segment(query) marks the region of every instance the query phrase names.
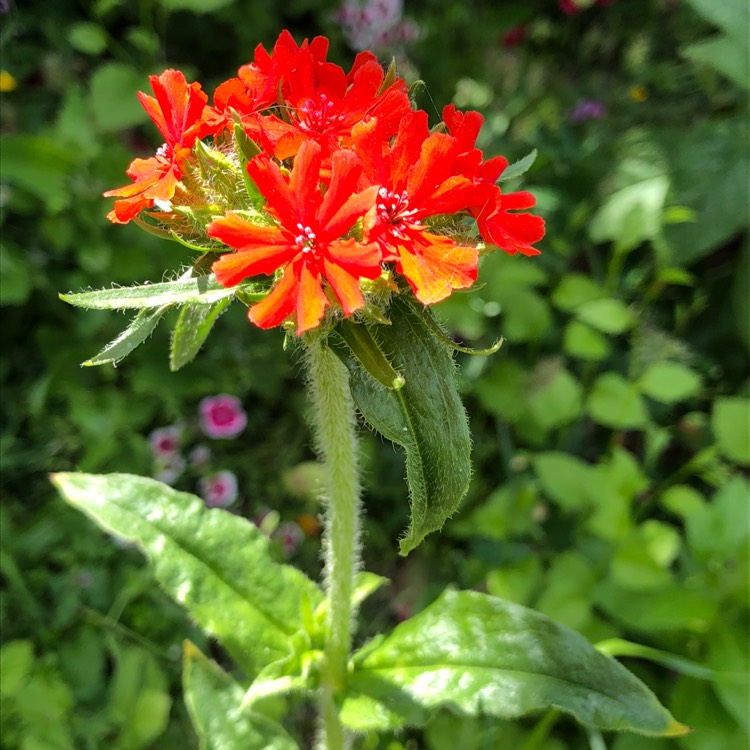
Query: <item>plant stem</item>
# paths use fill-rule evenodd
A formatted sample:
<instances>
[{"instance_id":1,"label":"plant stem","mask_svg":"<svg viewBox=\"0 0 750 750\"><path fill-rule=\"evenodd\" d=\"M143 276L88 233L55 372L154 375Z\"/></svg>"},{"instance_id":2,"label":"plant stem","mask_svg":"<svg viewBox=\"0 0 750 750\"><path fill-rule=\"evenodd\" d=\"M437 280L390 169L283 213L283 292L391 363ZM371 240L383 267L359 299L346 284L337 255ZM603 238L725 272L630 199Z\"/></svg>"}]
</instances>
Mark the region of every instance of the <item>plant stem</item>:
<instances>
[{"instance_id":1,"label":"plant stem","mask_svg":"<svg viewBox=\"0 0 750 750\"><path fill-rule=\"evenodd\" d=\"M349 745L346 733L339 719L335 697L345 688L351 642L353 613L352 598L354 576L359 565L360 547L359 505L360 491L358 465L355 410L350 393L347 370L324 340L317 339L308 344L307 355L310 393L314 408L314 421L318 452L325 465L324 526L323 544L325 567L324 575L328 609L324 647L325 659L319 696L320 724L317 747L326 750L339 750Z\"/></svg>"}]
</instances>

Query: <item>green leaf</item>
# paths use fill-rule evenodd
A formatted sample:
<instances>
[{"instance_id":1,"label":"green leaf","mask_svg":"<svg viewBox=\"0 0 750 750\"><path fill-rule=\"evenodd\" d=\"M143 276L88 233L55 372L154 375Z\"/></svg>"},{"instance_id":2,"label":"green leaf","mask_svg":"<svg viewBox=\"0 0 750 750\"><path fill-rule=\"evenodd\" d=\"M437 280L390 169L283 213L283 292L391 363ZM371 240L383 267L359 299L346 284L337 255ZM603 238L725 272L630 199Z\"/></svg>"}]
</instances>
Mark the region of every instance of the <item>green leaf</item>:
<instances>
[{"instance_id":1,"label":"green leaf","mask_svg":"<svg viewBox=\"0 0 750 750\"><path fill-rule=\"evenodd\" d=\"M4 136L0 140L2 156L2 183L19 186L44 202L50 213L56 213L68 206L73 194L68 183L76 168L76 155L56 139L27 135Z\"/></svg>"},{"instance_id":2,"label":"green leaf","mask_svg":"<svg viewBox=\"0 0 750 750\"><path fill-rule=\"evenodd\" d=\"M700 376L688 367L675 362L662 361L651 364L639 379L636 385L640 391L651 398L662 403L671 404L686 400L697 392L701 384Z\"/></svg>"},{"instance_id":3,"label":"green leaf","mask_svg":"<svg viewBox=\"0 0 750 750\"><path fill-rule=\"evenodd\" d=\"M119 131L149 120L148 115L141 105L137 95L140 89L146 88L147 81L146 76L139 73L130 65L118 62L108 62L97 68L92 75L90 81L90 101L95 125L99 132Z\"/></svg>"},{"instance_id":4,"label":"green leaf","mask_svg":"<svg viewBox=\"0 0 750 750\"><path fill-rule=\"evenodd\" d=\"M617 638L613 638L596 644L596 648L603 653L613 656L625 656L639 658L648 660L689 676L704 680L712 680L717 675L714 670L690 660L674 654Z\"/></svg>"},{"instance_id":5,"label":"green leaf","mask_svg":"<svg viewBox=\"0 0 750 750\"><path fill-rule=\"evenodd\" d=\"M68 31L67 38L71 45L77 50L86 54L97 55L104 51L107 45L107 36L103 27L98 24L90 22L78 22L72 26Z\"/></svg>"},{"instance_id":6,"label":"green leaf","mask_svg":"<svg viewBox=\"0 0 750 750\"><path fill-rule=\"evenodd\" d=\"M672 577L668 569L680 550L680 536L673 527L656 520L651 519L646 521L622 540L611 561L611 576L613 581L630 590L643 591L654 590L670 583Z\"/></svg>"},{"instance_id":7,"label":"green leaf","mask_svg":"<svg viewBox=\"0 0 750 750\"><path fill-rule=\"evenodd\" d=\"M544 431L560 427L573 421L580 415L582 403L582 388L577 379L563 368L561 359L551 358L539 363L532 374L531 383L525 395L528 412L534 423Z\"/></svg>"},{"instance_id":8,"label":"green leaf","mask_svg":"<svg viewBox=\"0 0 750 750\"><path fill-rule=\"evenodd\" d=\"M217 11L231 4L235 0L161 0L161 3L166 10L171 11L189 11L200 14Z\"/></svg>"},{"instance_id":9,"label":"green leaf","mask_svg":"<svg viewBox=\"0 0 750 750\"><path fill-rule=\"evenodd\" d=\"M594 468L573 455L562 452L547 452L537 454L532 461L543 490L547 496L565 510L581 510L590 506L592 499L592 489L595 485L594 476Z\"/></svg>"},{"instance_id":10,"label":"green leaf","mask_svg":"<svg viewBox=\"0 0 750 750\"><path fill-rule=\"evenodd\" d=\"M30 640L15 640L4 643L0 649L0 655L2 662L2 673L0 673L0 695L4 699L9 699L16 695L20 689L30 676L34 665L34 656L33 645Z\"/></svg>"},{"instance_id":11,"label":"green leaf","mask_svg":"<svg viewBox=\"0 0 750 750\"><path fill-rule=\"evenodd\" d=\"M668 155L673 182L673 202L688 207L696 213L695 223L671 224L665 227L665 236L673 250L673 260L683 265L688 265L705 256L747 228L748 220L748 172L747 119L743 116L710 118L689 128L665 130L657 134Z\"/></svg>"},{"instance_id":12,"label":"green leaf","mask_svg":"<svg viewBox=\"0 0 750 750\"><path fill-rule=\"evenodd\" d=\"M148 338L155 329L165 312L172 306L165 305L155 310L143 310L138 313L127 328L101 350L98 354L82 363L83 366L96 366L110 363L115 364L127 356Z\"/></svg>"},{"instance_id":13,"label":"green leaf","mask_svg":"<svg viewBox=\"0 0 750 750\"><path fill-rule=\"evenodd\" d=\"M112 639L111 644L116 668L111 683L111 696L107 712L121 728L117 745L135 750L146 750L166 729L172 704L166 677L160 668L156 658L142 647L121 644Z\"/></svg>"},{"instance_id":14,"label":"green leaf","mask_svg":"<svg viewBox=\"0 0 750 750\"><path fill-rule=\"evenodd\" d=\"M34 285L34 274L22 252L3 243L0 246L0 306L20 306L26 302Z\"/></svg>"},{"instance_id":15,"label":"green leaf","mask_svg":"<svg viewBox=\"0 0 750 750\"><path fill-rule=\"evenodd\" d=\"M587 402L587 409L592 418L600 424L616 429L637 429L643 427L647 420L647 411L639 393L634 386L614 372L607 372L600 376L595 382Z\"/></svg>"},{"instance_id":16,"label":"green leaf","mask_svg":"<svg viewBox=\"0 0 750 750\"><path fill-rule=\"evenodd\" d=\"M580 274L567 274L562 279L552 295L552 301L555 306L566 312L572 312L585 303L600 299L606 296L606 292L587 276Z\"/></svg>"},{"instance_id":17,"label":"green leaf","mask_svg":"<svg viewBox=\"0 0 750 750\"><path fill-rule=\"evenodd\" d=\"M580 721L610 730L628 730L648 735L680 735L689 730L674 720L649 689L617 662L595 650L582 636L561 626L540 613L480 593L446 591L424 611L400 625L386 638L368 645L354 655L349 680L350 697L344 700L341 717L346 726L361 731L396 728L406 725L422 725L433 711L443 705L462 715L486 715L508 719L552 708L571 714Z\"/></svg>"},{"instance_id":18,"label":"green leaf","mask_svg":"<svg viewBox=\"0 0 750 750\"><path fill-rule=\"evenodd\" d=\"M739 36L745 36L748 25L748 6L745 0L723 0L719 3L714 0L686 0L687 4L707 21L715 25L728 34L735 34Z\"/></svg>"},{"instance_id":19,"label":"green leaf","mask_svg":"<svg viewBox=\"0 0 750 750\"><path fill-rule=\"evenodd\" d=\"M88 292L60 294L60 299L76 306L92 309L122 309L131 308L135 309L159 307L166 304L182 304L186 303L211 304L223 299L232 297L240 291L245 295L250 294L251 299L261 299L265 293L256 293L257 287L251 283L229 288L217 283L214 274L166 282L129 287L96 290Z\"/></svg>"},{"instance_id":20,"label":"green leaf","mask_svg":"<svg viewBox=\"0 0 750 750\"><path fill-rule=\"evenodd\" d=\"M183 605L202 628L218 639L245 670L252 675L267 664L288 655L290 636L302 629L302 600L307 597L315 607L323 597L316 585L294 568L276 563L270 555L268 539L249 521L219 509L207 509L201 498L177 491L152 479L124 474L96 475L76 473L53 474L52 480L68 503L84 512L105 530L137 543L149 558L157 579L176 601Z\"/></svg>"},{"instance_id":21,"label":"green leaf","mask_svg":"<svg viewBox=\"0 0 750 750\"><path fill-rule=\"evenodd\" d=\"M576 309L577 317L585 323L605 333L616 335L628 330L633 325L633 315L624 303L617 299L609 298L588 301Z\"/></svg>"},{"instance_id":22,"label":"green leaf","mask_svg":"<svg viewBox=\"0 0 750 750\"><path fill-rule=\"evenodd\" d=\"M719 35L682 47L681 54L696 64L707 66L716 70L742 88L747 90L750 86L750 71L748 67L748 45L747 38Z\"/></svg>"},{"instance_id":23,"label":"green leaf","mask_svg":"<svg viewBox=\"0 0 750 750\"><path fill-rule=\"evenodd\" d=\"M619 189L610 196L592 218L589 227L589 233L592 240L598 243L611 241L622 250L630 250L647 240L652 240L658 237L661 231L662 223L661 217L670 184L667 176L660 174L636 181Z\"/></svg>"},{"instance_id":24,"label":"green leaf","mask_svg":"<svg viewBox=\"0 0 750 750\"><path fill-rule=\"evenodd\" d=\"M745 465L750 463L750 399L741 397L726 397L717 399L714 403L711 419L711 425L721 453L730 460Z\"/></svg>"},{"instance_id":25,"label":"green leaf","mask_svg":"<svg viewBox=\"0 0 750 750\"><path fill-rule=\"evenodd\" d=\"M499 179L499 182L504 182L519 177L524 174L530 169L537 157L537 149L533 149L529 154L506 167Z\"/></svg>"},{"instance_id":26,"label":"green leaf","mask_svg":"<svg viewBox=\"0 0 750 750\"><path fill-rule=\"evenodd\" d=\"M385 585L389 585L390 581L385 577L366 571L361 571L355 576L354 588L352 595L352 605L357 606L374 593Z\"/></svg>"},{"instance_id":27,"label":"green leaf","mask_svg":"<svg viewBox=\"0 0 750 750\"><path fill-rule=\"evenodd\" d=\"M591 361L598 361L605 358L610 353L610 344L602 334L577 320L571 320L565 328L563 346L566 353L573 357Z\"/></svg>"},{"instance_id":28,"label":"green leaf","mask_svg":"<svg viewBox=\"0 0 750 750\"><path fill-rule=\"evenodd\" d=\"M175 372L190 362L196 356L209 334L216 320L226 310L232 299L225 298L212 304L205 304L189 303L182 308L173 332L170 350L170 369Z\"/></svg>"},{"instance_id":29,"label":"green leaf","mask_svg":"<svg viewBox=\"0 0 750 750\"><path fill-rule=\"evenodd\" d=\"M457 391L455 366L450 353L433 337L421 316L432 314L428 309L420 313L406 302L395 298L389 310L391 324L371 328L385 357L406 380L401 390L390 390L382 386L350 356L344 360L350 370L352 395L363 417L382 435L405 449L408 482L411 502L411 524L400 544L400 554L405 555L416 547L428 533L438 530L455 511L468 488L470 477L470 438L466 414Z\"/></svg>"},{"instance_id":30,"label":"green leaf","mask_svg":"<svg viewBox=\"0 0 750 750\"><path fill-rule=\"evenodd\" d=\"M244 694L242 687L238 684L214 662L205 657L191 641L184 641L183 682L185 700L191 719L200 739L200 750L234 750L239 747L248 750L295 750L297 745L280 724L258 713L239 708Z\"/></svg>"},{"instance_id":31,"label":"green leaf","mask_svg":"<svg viewBox=\"0 0 750 750\"><path fill-rule=\"evenodd\" d=\"M635 631L653 637L654 633L687 631L702 634L708 631L717 611L716 597L710 592L686 588L676 583L671 583L656 590L640 591L627 590L608 580L596 588L592 602L616 621Z\"/></svg>"}]
</instances>

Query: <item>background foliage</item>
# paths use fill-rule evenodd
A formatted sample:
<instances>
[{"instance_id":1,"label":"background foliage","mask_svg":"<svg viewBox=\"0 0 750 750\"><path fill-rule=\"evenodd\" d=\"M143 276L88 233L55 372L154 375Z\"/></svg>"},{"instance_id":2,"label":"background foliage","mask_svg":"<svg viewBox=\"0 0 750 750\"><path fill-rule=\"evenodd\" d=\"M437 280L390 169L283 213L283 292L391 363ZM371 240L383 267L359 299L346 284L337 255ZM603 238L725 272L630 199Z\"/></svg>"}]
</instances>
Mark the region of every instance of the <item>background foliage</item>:
<instances>
[{"instance_id":1,"label":"background foliage","mask_svg":"<svg viewBox=\"0 0 750 750\"><path fill-rule=\"evenodd\" d=\"M517 159L537 147L539 155L524 184L535 193L549 229L539 259L486 257L478 292L455 295L437 310L455 336L478 347L506 335L505 348L489 359L460 356L461 382L474 436L474 483L460 513L407 559L397 557L397 540L407 523L403 457L365 432L367 568L395 581L365 604L359 642L427 606L448 583L483 590L536 608L594 640L625 639L660 653L608 643L694 733L677 741L608 736L606 747L702 750L744 746L747 741L748 435L748 260L747 3L734 1L579 2L579 13L553 0L454 3L411 0L403 11L420 33L394 36L377 50L386 61L395 52L403 74L426 81L419 104L435 115L448 101L484 112L483 149ZM57 292L173 277L187 259L182 248L107 222L101 191L123 184L129 159L158 145L135 96L150 74L175 65L210 91L286 27L300 38L325 32L332 40L331 58L347 66L354 54L331 1L263 1L100 0L86 3L3 3L2 50L2 345L2 666L0 743L7 748L197 748L179 690L181 643L187 637L209 653L212 646L157 587L141 556L102 534L58 499L46 477L53 470L156 472L148 438L153 429L175 423L198 442L197 405L203 397L225 392L241 397L249 420L242 437L211 442L210 467L233 470L241 490L233 511L262 521L266 530L297 523L304 541L275 549L317 578L319 545L304 392L277 333L253 330L238 305L222 316L208 345L190 366L169 374L166 335L159 331L120 367L78 368L125 326L118 314L76 310L58 301ZM598 748L602 740L552 713L524 723L463 722L446 711L421 734L366 740L367 747L449 747ZM191 467L176 482L193 493L203 468ZM289 706L290 730L306 725L302 706Z\"/></svg>"}]
</instances>

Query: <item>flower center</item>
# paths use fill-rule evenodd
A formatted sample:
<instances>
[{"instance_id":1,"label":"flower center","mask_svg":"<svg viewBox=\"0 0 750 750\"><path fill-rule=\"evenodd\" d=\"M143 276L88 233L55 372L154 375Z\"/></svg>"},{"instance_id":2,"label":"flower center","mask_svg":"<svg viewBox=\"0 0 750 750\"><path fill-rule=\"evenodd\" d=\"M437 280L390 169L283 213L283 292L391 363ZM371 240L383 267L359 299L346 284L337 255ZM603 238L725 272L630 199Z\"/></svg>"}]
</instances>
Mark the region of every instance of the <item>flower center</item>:
<instances>
[{"instance_id":1,"label":"flower center","mask_svg":"<svg viewBox=\"0 0 750 750\"><path fill-rule=\"evenodd\" d=\"M308 226L298 223L296 227L300 233L295 238L295 243L302 252L304 254L308 254L315 248L317 241L316 233Z\"/></svg>"},{"instance_id":2,"label":"flower center","mask_svg":"<svg viewBox=\"0 0 750 750\"><path fill-rule=\"evenodd\" d=\"M342 118L334 113L335 106L334 102L328 99L325 94L321 94L309 99L302 106L300 112L300 128L305 131L315 133L321 133L331 126L339 122Z\"/></svg>"},{"instance_id":3,"label":"flower center","mask_svg":"<svg viewBox=\"0 0 750 750\"><path fill-rule=\"evenodd\" d=\"M422 229L421 224L413 219L418 210L409 208L408 194L405 190L400 193L381 187L378 192L378 200L377 204L378 216L383 223L391 225L391 230L396 236L404 238L404 229Z\"/></svg>"}]
</instances>

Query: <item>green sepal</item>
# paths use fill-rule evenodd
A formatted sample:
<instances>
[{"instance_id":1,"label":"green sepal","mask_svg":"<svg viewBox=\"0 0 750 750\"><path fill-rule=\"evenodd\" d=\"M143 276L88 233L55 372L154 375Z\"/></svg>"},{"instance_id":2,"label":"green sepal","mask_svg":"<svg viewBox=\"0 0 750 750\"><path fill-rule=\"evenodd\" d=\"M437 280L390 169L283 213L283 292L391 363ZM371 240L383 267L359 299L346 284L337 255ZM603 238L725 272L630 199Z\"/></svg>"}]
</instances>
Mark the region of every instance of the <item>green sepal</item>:
<instances>
[{"instance_id":1,"label":"green sepal","mask_svg":"<svg viewBox=\"0 0 750 750\"><path fill-rule=\"evenodd\" d=\"M355 613L363 601L385 585L389 585L390 581L386 578L370 572L362 571L355 576L351 600L352 609ZM308 630L314 643L322 645L324 638L329 606L327 597L318 606L313 614L312 623Z\"/></svg>"},{"instance_id":2,"label":"green sepal","mask_svg":"<svg viewBox=\"0 0 750 750\"><path fill-rule=\"evenodd\" d=\"M258 712L240 709L243 692L242 687L236 682L214 662L210 660L191 642L186 640L183 644L183 688L185 701L191 720L200 740L200 750L224 750L241 747L250 750L297 750L298 746L278 722Z\"/></svg>"},{"instance_id":3,"label":"green sepal","mask_svg":"<svg viewBox=\"0 0 750 750\"><path fill-rule=\"evenodd\" d=\"M299 632L290 639L291 654L288 658L274 662L266 666L253 681L243 696L241 707L251 706L270 697L296 693L312 694L318 687L321 670L325 659L322 648L313 648L307 633Z\"/></svg>"},{"instance_id":4,"label":"green sepal","mask_svg":"<svg viewBox=\"0 0 750 750\"><path fill-rule=\"evenodd\" d=\"M392 86L397 77L397 66L395 57L393 57L389 65L383 80L377 93L376 92L376 97L380 96Z\"/></svg>"},{"instance_id":5,"label":"green sepal","mask_svg":"<svg viewBox=\"0 0 750 750\"><path fill-rule=\"evenodd\" d=\"M405 555L415 548L429 533L440 529L457 508L468 488L471 474L470 456L471 442L466 414L458 394L455 366L450 353L432 334L424 318L431 312L415 308L396 296L389 310L391 325L374 328L382 354L404 378L405 384L399 391L386 388L365 369L354 356L344 356L343 360L350 371L350 384L354 400L364 419L382 435L405 449L407 474L411 505L411 523L400 543L400 554Z\"/></svg>"},{"instance_id":6,"label":"green sepal","mask_svg":"<svg viewBox=\"0 0 750 750\"><path fill-rule=\"evenodd\" d=\"M392 730L408 725L421 727L439 707L446 707L463 716L510 719L553 708L574 716L578 721L612 731L630 731L651 736L678 736L691 730L676 721L644 684L612 658L601 653L580 635L525 607L474 591L446 591L420 614L398 625L390 635L365 646L353 655L348 682L349 693L342 706L341 721L355 731Z\"/></svg>"},{"instance_id":7,"label":"green sepal","mask_svg":"<svg viewBox=\"0 0 750 750\"><path fill-rule=\"evenodd\" d=\"M261 193L256 183L251 179L247 170L248 163L263 151L253 140L249 138L243 127L240 116L234 109L231 110L234 122L233 131L237 152L240 162L242 175L246 191L252 204L257 207L264 205L265 199Z\"/></svg>"},{"instance_id":8,"label":"green sepal","mask_svg":"<svg viewBox=\"0 0 750 750\"><path fill-rule=\"evenodd\" d=\"M131 353L150 336L157 326L164 314L172 305L168 304L160 307L155 310L142 310L137 314L128 327L102 349L98 354L83 362L81 366L97 366L107 364L115 364L123 359Z\"/></svg>"},{"instance_id":9,"label":"green sepal","mask_svg":"<svg viewBox=\"0 0 750 750\"><path fill-rule=\"evenodd\" d=\"M531 152L522 158L511 164L505 169L499 178L498 182L505 182L520 177L528 171L536 160L538 154L537 149L533 149Z\"/></svg>"},{"instance_id":10,"label":"green sepal","mask_svg":"<svg viewBox=\"0 0 750 750\"><path fill-rule=\"evenodd\" d=\"M388 389L395 390L402 388L405 382L403 377L392 366L383 352L368 326L354 323L344 318L338 323L336 330L359 362L371 376Z\"/></svg>"},{"instance_id":11,"label":"green sepal","mask_svg":"<svg viewBox=\"0 0 750 750\"><path fill-rule=\"evenodd\" d=\"M194 359L208 336L216 320L224 312L231 302L231 298L225 298L209 305L192 303L186 304L181 311L173 331L170 349L170 371L177 371Z\"/></svg>"},{"instance_id":12,"label":"green sepal","mask_svg":"<svg viewBox=\"0 0 750 750\"><path fill-rule=\"evenodd\" d=\"M184 277L174 281L119 288L105 289L86 292L59 294L60 299L75 306L93 309L135 309L160 307L164 305L189 303L212 304L224 298L234 297L238 292L242 292L243 297L259 300L266 296L267 290L261 290L255 283L244 283L235 287L227 288L218 283L213 274L189 278Z\"/></svg>"},{"instance_id":13,"label":"green sepal","mask_svg":"<svg viewBox=\"0 0 750 750\"><path fill-rule=\"evenodd\" d=\"M204 631L216 638L246 672L252 676L267 665L289 656L295 635L303 631L302 602L307 597L315 608L323 598L321 590L299 570L274 561L267 537L254 525L244 518L220 509L208 509L202 499L148 478L125 474L96 475L79 473L58 473L50 477L65 500L83 512L105 530L137 544L148 557L158 582L185 609Z\"/></svg>"},{"instance_id":14,"label":"green sepal","mask_svg":"<svg viewBox=\"0 0 750 750\"><path fill-rule=\"evenodd\" d=\"M476 349L462 346L453 341L443 329L433 315L425 310L422 317L424 322L434 336L447 347L457 352L470 355L489 356L497 352L505 342L505 338L501 336L491 347L480 349ZM416 303L411 304L416 308Z\"/></svg>"}]
</instances>

